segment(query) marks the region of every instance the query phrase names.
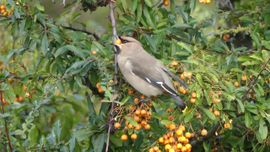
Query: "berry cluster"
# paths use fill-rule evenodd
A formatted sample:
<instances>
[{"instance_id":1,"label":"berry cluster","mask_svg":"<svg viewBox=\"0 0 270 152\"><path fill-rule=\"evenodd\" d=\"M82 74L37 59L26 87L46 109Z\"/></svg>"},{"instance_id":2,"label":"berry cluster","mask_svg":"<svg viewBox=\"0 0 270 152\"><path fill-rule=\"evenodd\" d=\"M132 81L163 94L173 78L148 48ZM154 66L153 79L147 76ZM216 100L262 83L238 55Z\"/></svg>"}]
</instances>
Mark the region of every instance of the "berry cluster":
<instances>
[{"instance_id":1,"label":"berry cluster","mask_svg":"<svg viewBox=\"0 0 270 152\"><path fill-rule=\"evenodd\" d=\"M0 7L0 14L3 16L11 16L13 14L14 8L12 8L8 10L6 6L7 5L1 4Z\"/></svg>"},{"instance_id":2,"label":"berry cluster","mask_svg":"<svg viewBox=\"0 0 270 152\"><path fill-rule=\"evenodd\" d=\"M188 132L185 132L186 130L185 126L181 125L177 126L175 124L171 124L166 126L168 129L170 131L158 139L159 146L155 146L149 149L149 152L157 152L162 151L158 148L161 147L162 147L168 152L190 152L192 148L191 144L189 143L190 137L191 139L194 135L191 133L187 131Z\"/></svg>"},{"instance_id":3,"label":"berry cluster","mask_svg":"<svg viewBox=\"0 0 270 152\"><path fill-rule=\"evenodd\" d=\"M146 103L142 103L139 98L134 98L133 102L136 104L129 107L129 112L125 118L125 125L123 128L124 132L133 132L130 136L130 137L132 140L136 140L138 136L137 136L136 132L140 131L142 129L146 130L150 130L151 128L149 122L151 119L152 114L150 109L152 105L150 100L146 105ZM128 135L124 133L123 135L122 133L121 140L123 141L127 141L128 139ZM120 122L116 122L114 125L115 130L116 129L120 129L121 128L121 124ZM141 100L145 98L144 96L140 96ZM129 90L129 93L131 93L131 90Z\"/></svg>"}]
</instances>

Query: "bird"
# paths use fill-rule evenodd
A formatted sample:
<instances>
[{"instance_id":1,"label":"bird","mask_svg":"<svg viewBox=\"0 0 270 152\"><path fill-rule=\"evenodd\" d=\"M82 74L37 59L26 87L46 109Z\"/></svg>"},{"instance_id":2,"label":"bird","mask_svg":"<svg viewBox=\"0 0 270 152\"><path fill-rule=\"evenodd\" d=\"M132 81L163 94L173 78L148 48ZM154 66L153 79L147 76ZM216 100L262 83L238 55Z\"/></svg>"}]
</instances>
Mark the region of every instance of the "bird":
<instances>
[{"instance_id":1,"label":"bird","mask_svg":"<svg viewBox=\"0 0 270 152\"><path fill-rule=\"evenodd\" d=\"M114 41L114 45L116 49L116 56L117 64L124 78L132 87L145 96L150 97L157 96L166 93L175 100L177 105L182 109L183 109L187 106L182 99L178 96L177 92L172 83L172 78L178 78L170 72L160 61L146 51L145 50L142 45L139 41L132 37L124 36L120 36ZM182 85L187 86L180 80L179 80Z\"/></svg>"}]
</instances>

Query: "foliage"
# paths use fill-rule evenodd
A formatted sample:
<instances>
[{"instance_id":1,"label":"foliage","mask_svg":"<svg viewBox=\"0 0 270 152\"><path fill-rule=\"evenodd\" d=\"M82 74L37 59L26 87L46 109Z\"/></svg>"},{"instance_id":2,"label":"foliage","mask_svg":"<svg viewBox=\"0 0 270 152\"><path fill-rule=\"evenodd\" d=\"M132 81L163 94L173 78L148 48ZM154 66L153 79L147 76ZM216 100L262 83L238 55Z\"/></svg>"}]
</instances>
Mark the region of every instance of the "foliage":
<instances>
[{"instance_id":1,"label":"foliage","mask_svg":"<svg viewBox=\"0 0 270 152\"><path fill-rule=\"evenodd\" d=\"M119 122L121 126L115 126L110 136L110 151L147 151L152 147L157 146L164 151L163 143L159 142L159 138L178 130L174 126L185 126L186 131L192 133L193 137L189 139L194 151L269 151L270 143L269 129L270 119L270 70L270 13L268 0L242 0L234 1L234 10L220 8L222 0L208 2L177 0L147 0L143 1L135 0L116 0L117 29L120 35L129 35L138 39L143 45L146 50L160 60L189 85L188 91L175 82L175 84L188 107L182 113L166 95L155 98L147 103L139 103L140 95L132 90L132 88L121 80L114 87L114 54L111 42L112 32L106 32L99 37L95 34L84 30L72 28L68 25L76 22L80 14L75 11L70 12L77 1L66 4L64 13L58 18L51 18L45 13L44 6L37 1L18 0L18 1L1 0L1 15L0 19L1 35L0 74L1 106L2 110L0 124L0 149L8 150L8 144L12 145L14 151L103 151L106 143L109 121L109 113L112 101L117 104L114 110L114 121ZM94 10L90 5L95 7L107 5L107 1L95 1L87 0L80 3L83 10ZM145 119L144 129L136 129L139 121L134 120L138 109L147 111L138 119ZM121 138L122 134L127 134L129 139ZM135 135L130 139L131 133Z\"/></svg>"}]
</instances>

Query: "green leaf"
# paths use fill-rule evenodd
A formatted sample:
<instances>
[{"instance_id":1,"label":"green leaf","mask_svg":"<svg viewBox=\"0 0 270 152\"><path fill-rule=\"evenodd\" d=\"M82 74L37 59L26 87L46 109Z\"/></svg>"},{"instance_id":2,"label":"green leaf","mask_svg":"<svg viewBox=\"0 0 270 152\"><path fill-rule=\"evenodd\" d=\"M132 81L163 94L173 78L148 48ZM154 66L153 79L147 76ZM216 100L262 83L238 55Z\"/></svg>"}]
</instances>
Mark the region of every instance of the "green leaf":
<instances>
[{"instance_id":1,"label":"green leaf","mask_svg":"<svg viewBox=\"0 0 270 152\"><path fill-rule=\"evenodd\" d=\"M239 106L241 114L242 113L245 111L245 108L241 100L242 99L238 99L236 100Z\"/></svg>"},{"instance_id":2,"label":"green leaf","mask_svg":"<svg viewBox=\"0 0 270 152\"><path fill-rule=\"evenodd\" d=\"M207 109L203 108L201 108L202 110L208 117L209 118L212 120L215 120L216 118L214 114Z\"/></svg>"},{"instance_id":3,"label":"green leaf","mask_svg":"<svg viewBox=\"0 0 270 152\"><path fill-rule=\"evenodd\" d=\"M245 115L245 124L247 128L250 128L252 123L252 119L251 121L252 118L250 114L246 112Z\"/></svg>"},{"instance_id":4,"label":"green leaf","mask_svg":"<svg viewBox=\"0 0 270 152\"><path fill-rule=\"evenodd\" d=\"M31 146L35 146L36 145L38 141L39 133L38 129L34 124L29 131L28 136L28 140Z\"/></svg>"},{"instance_id":5,"label":"green leaf","mask_svg":"<svg viewBox=\"0 0 270 152\"><path fill-rule=\"evenodd\" d=\"M268 128L264 120L262 119L260 119L259 126L259 134L261 139L264 140L265 140L268 135Z\"/></svg>"},{"instance_id":6,"label":"green leaf","mask_svg":"<svg viewBox=\"0 0 270 152\"><path fill-rule=\"evenodd\" d=\"M147 7L144 7L143 12L144 15L146 19L146 21L148 24L149 25L153 28L155 28L155 25L149 13L149 11Z\"/></svg>"},{"instance_id":7,"label":"green leaf","mask_svg":"<svg viewBox=\"0 0 270 152\"><path fill-rule=\"evenodd\" d=\"M48 50L49 42L48 41L47 34L44 34L42 38L41 45L41 49L44 55L45 54L49 51Z\"/></svg>"},{"instance_id":8,"label":"green leaf","mask_svg":"<svg viewBox=\"0 0 270 152\"><path fill-rule=\"evenodd\" d=\"M125 116L125 118L131 125L136 126L139 124L132 118L128 116Z\"/></svg>"},{"instance_id":9,"label":"green leaf","mask_svg":"<svg viewBox=\"0 0 270 152\"><path fill-rule=\"evenodd\" d=\"M100 133L102 134L94 135L92 138L92 143L94 148L94 152L102 152L103 150L104 144L106 140L107 134L105 133Z\"/></svg>"}]
</instances>

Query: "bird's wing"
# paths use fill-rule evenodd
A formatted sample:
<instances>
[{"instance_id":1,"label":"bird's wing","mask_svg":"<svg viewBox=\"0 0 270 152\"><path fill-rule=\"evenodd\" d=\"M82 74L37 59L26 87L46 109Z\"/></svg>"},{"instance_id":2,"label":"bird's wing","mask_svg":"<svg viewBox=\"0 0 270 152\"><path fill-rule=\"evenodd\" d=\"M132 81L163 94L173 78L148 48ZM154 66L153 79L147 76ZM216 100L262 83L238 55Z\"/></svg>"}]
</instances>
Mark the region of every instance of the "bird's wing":
<instances>
[{"instance_id":1,"label":"bird's wing","mask_svg":"<svg viewBox=\"0 0 270 152\"><path fill-rule=\"evenodd\" d=\"M150 60L143 60L145 61L139 60L135 60L132 58L130 58L128 59L132 66L131 71L131 72L139 77L145 81L149 84L158 88L174 96L177 96L177 94L170 81L170 79L166 72L164 71L163 70L158 61L154 61L157 59L152 60L148 58ZM137 62L144 62L144 64L140 63Z\"/></svg>"}]
</instances>

